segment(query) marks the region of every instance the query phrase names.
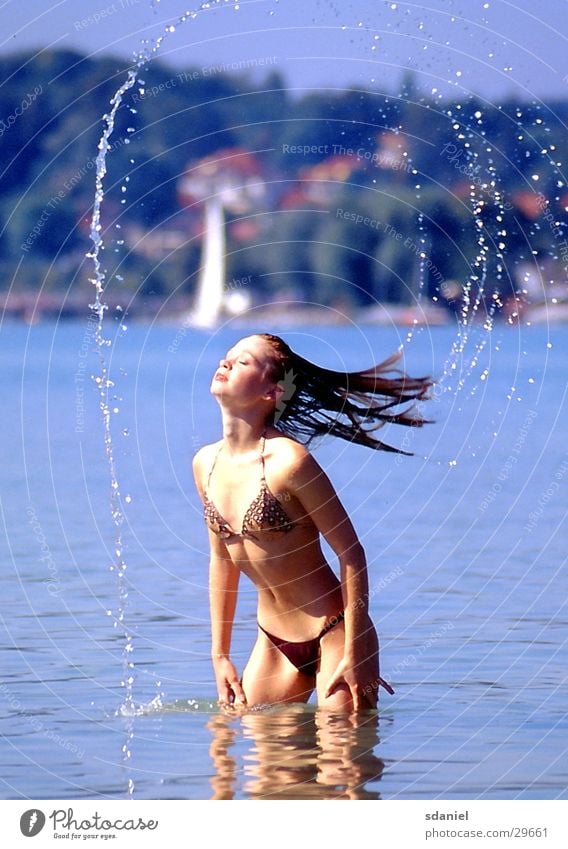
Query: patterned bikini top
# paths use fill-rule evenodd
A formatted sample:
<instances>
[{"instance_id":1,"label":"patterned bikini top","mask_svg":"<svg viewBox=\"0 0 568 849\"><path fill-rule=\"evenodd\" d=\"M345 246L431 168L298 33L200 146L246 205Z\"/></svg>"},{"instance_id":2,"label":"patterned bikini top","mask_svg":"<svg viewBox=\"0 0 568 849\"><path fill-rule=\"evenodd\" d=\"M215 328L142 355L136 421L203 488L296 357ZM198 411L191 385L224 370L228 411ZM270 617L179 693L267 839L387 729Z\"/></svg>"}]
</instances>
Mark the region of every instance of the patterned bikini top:
<instances>
[{"instance_id":1,"label":"patterned bikini top","mask_svg":"<svg viewBox=\"0 0 568 849\"><path fill-rule=\"evenodd\" d=\"M255 533L262 532L277 532L288 533L300 523L290 520L276 496L270 490L266 482L264 462L265 434L263 433L261 440L260 460L261 464L261 482L259 494L252 502L244 514L240 533L234 531L221 515L206 493L209 487L211 476L221 449L222 445L218 449L208 476L206 489L204 493L204 518L207 525L215 534L224 539L233 536L241 536L245 538L256 539Z\"/></svg>"}]
</instances>

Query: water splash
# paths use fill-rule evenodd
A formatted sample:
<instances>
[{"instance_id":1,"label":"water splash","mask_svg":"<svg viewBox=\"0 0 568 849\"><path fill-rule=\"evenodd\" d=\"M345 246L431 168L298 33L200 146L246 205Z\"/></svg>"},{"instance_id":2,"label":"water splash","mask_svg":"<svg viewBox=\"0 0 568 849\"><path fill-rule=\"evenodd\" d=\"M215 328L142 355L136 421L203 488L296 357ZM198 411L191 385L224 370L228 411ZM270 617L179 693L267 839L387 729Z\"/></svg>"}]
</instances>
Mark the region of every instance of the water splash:
<instances>
[{"instance_id":1,"label":"water splash","mask_svg":"<svg viewBox=\"0 0 568 849\"><path fill-rule=\"evenodd\" d=\"M104 315L109 306L103 301L105 274L101 264L100 254L104 247L102 235L101 209L104 198L103 181L106 174L106 159L109 149L109 139L113 132L116 115L124 95L136 83L137 73L131 69L126 80L111 99L111 111L103 117L105 127L98 146L99 150L96 160L96 178L95 199L90 231L93 248L87 256L93 260L95 276L89 280L95 287L95 301L88 306L97 316L95 339L101 373L93 377L99 393L99 406L102 414L105 451L110 475L110 505L112 518L115 529L114 545L115 563L109 568L117 574L118 610L113 624L115 628L122 628L124 640L122 682L125 691L124 700L125 705L132 705L133 663L130 657L133 650L132 635L125 624L125 611L128 595L126 577L127 564L123 555L124 548L122 534L124 515L120 501L120 494L111 429L111 406L109 402L109 391L115 384L110 378L104 350L112 342L104 336Z\"/></svg>"},{"instance_id":2,"label":"water splash","mask_svg":"<svg viewBox=\"0 0 568 849\"><path fill-rule=\"evenodd\" d=\"M176 699L171 702L164 701L162 697L159 695L147 703L138 705L127 711L124 707L119 710L119 715L133 721L136 717L161 715L168 713L202 714L211 715L240 716L260 713L286 711L313 713L317 711L317 705L311 704L294 703L293 705L284 703L257 704L249 706L221 705L217 702L206 699Z\"/></svg>"},{"instance_id":3,"label":"water splash","mask_svg":"<svg viewBox=\"0 0 568 849\"><path fill-rule=\"evenodd\" d=\"M426 264L428 257L427 242L424 225L424 216L421 210L417 216L418 240L418 253L415 273L417 280L413 288L415 304L418 315L422 310L422 302L424 295L426 283ZM418 317L414 317L410 328L406 335L405 342L402 347L410 345L415 335L419 332L423 331L425 323L420 321ZM419 191L420 185L415 188Z\"/></svg>"}]
</instances>

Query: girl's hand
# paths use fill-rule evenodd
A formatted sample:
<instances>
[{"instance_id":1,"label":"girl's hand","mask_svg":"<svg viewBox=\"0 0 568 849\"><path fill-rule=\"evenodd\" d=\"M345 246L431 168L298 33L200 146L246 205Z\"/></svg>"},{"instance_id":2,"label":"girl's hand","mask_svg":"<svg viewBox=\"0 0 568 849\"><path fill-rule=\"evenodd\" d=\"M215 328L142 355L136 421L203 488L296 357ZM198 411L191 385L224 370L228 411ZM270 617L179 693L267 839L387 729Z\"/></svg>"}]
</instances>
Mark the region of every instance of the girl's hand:
<instances>
[{"instance_id":1,"label":"girl's hand","mask_svg":"<svg viewBox=\"0 0 568 849\"><path fill-rule=\"evenodd\" d=\"M338 685L344 683L350 691L354 711L377 708L379 686L383 686L390 694L394 693L393 688L379 675L378 666L378 654L369 656L358 662L349 660L345 657L341 660L329 681L325 693L325 697L329 697Z\"/></svg>"},{"instance_id":2,"label":"girl's hand","mask_svg":"<svg viewBox=\"0 0 568 849\"><path fill-rule=\"evenodd\" d=\"M238 674L235 667L228 657L213 658L213 664L217 686L218 694L218 700L221 705L235 704L246 705L246 697L240 683Z\"/></svg>"}]
</instances>

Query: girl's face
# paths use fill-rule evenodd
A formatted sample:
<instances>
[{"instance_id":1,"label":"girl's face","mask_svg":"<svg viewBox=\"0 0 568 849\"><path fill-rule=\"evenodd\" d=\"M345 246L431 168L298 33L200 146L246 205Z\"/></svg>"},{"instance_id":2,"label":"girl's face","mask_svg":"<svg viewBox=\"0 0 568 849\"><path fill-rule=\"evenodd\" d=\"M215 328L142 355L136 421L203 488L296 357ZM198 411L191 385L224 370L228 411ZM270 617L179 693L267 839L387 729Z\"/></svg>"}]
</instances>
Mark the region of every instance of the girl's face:
<instances>
[{"instance_id":1,"label":"girl's face","mask_svg":"<svg viewBox=\"0 0 568 849\"><path fill-rule=\"evenodd\" d=\"M243 339L230 348L225 357L220 360L219 365L211 384L211 394L224 399L247 404L267 398L267 393L274 389L275 383L269 378L271 360L270 355L270 345L264 340L254 335Z\"/></svg>"}]
</instances>

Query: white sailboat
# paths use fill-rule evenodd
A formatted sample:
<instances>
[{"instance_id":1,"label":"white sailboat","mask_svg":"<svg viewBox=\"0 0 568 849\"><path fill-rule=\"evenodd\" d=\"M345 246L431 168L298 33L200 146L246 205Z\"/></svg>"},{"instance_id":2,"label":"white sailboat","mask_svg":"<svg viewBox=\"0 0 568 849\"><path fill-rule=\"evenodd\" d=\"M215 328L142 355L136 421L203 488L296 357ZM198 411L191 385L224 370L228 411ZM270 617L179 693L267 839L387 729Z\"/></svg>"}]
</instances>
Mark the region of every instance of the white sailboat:
<instances>
[{"instance_id":1,"label":"white sailboat","mask_svg":"<svg viewBox=\"0 0 568 849\"><path fill-rule=\"evenodd\" d=\"M226 261L225 209L240 215L260 206L265 196L265 186L262 177L262 169L255 156L239 148L216 151L193 164L179 182L182 202L193 206L196 201L204 205L204 232L202 244L202 257L194 308L184 322L184 325L208 329L216 326L223 311L237 316L250 306L251 292L243 292L238 281L239 292L225 280Z\"/></svg>"},{"instance_id":2,"label":"white sailboat","mask_svg":"<svg viewBox=\"0 0 568 849\"><path fill-rule=\"evenodd\" d=\"M188 319L188 324L195 327L210 328L216 326L222 308L224 293L225 269L225 227L223 205L220 195L216 195L206 199L204 212L205 226L202 251L202 259L197 286L197 292L195 306Z\"/></svg>"}]
</instances>

